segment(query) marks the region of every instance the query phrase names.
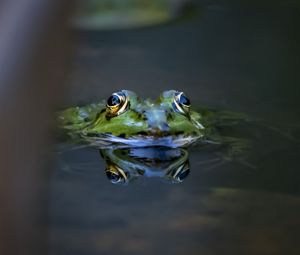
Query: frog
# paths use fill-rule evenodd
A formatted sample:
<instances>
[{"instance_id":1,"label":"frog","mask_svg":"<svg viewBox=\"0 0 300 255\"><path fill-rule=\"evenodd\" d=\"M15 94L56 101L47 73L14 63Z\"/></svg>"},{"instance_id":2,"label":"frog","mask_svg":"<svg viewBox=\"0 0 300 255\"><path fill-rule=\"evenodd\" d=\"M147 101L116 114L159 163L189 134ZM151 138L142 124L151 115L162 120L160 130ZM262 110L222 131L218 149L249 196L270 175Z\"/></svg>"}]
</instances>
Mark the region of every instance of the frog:
<instances>
[{"instance_id":1,"label":"frog","mask_svg":"<svg viewBox=\"0 0 300 255\"><path fill-rule=\"evenodd\" d=\"M81 106L76 106L68 108L59 112L57 117L59 125L67 134L73 142L95 147L100 148L116 147L118 148L159 146L173 148L185 148L192 145L204 144L227 145L227 150L224 157L231 158L236 155L240 155L249 148L249 140L244 138L228 136L222 134L223 127L234 126L248 120L244 114L229 111L219 110L214 110L203 107L197 110L192 108L191 100L184 92L176 90L168 90L161 93L157 99L143 99L134 92L129 90L121 90L111 94L107 100Z\"/></svg>"}]
</instances>

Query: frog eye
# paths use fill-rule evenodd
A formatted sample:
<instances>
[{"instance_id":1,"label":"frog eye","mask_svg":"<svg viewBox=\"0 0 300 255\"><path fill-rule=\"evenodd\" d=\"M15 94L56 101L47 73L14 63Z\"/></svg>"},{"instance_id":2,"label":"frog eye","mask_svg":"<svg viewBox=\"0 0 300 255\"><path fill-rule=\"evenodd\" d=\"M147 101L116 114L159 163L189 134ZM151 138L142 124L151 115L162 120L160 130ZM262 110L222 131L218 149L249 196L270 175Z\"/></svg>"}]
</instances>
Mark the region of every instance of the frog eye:
<instances>
[{"instance_id":1,"label":"frog eye","mask_svg":"<svg viewBox=\"0 0 300 255\"><path fill-rule=\"evenodd\" d=\"M113 93L107 100L106 106L107 112L109 115L114 116L120 115L126 111L129 105L129 101L125 94L122 92L115 92L117 93Z\"/></svg>"},{"instance_id":2,"label":"frog eye","mask_svg":"<svg viewBox=\"0 0 300 255\"><path fill-rule=\"evenodd\" d=\"M123 184L127 183L128 179L127 175L126 174L122 169L117 166L113 164L108 164L105 170L107 178L109 179L111 183L116 184Z\"/></svg>"},{"instance_id":3,"label":"frog eye","mask_svg":"<svg viewBox=\"0 0 300 255\"><path fill-rule=\"evenodd\" d=\"M183 114L188 114L190 109L190 105L191 105L189 98L182 92L176 92L174 97L173 106L174 110Z\"/></svg>"}]
</instances>

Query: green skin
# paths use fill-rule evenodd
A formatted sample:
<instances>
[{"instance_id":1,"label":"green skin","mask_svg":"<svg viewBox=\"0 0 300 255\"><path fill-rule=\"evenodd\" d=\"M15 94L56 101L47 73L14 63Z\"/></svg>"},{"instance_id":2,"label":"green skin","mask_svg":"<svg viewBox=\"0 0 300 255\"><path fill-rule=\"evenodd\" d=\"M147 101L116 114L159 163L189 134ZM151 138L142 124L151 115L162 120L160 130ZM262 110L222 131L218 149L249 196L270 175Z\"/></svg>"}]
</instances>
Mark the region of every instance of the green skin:
<instances>
[{"instance_id":1,"label":"green skin","mask_svg":"<svg viewBox=\"0 0 300 255\"><path fill-rule=\"evenodd\" d=\"M156 101L140 99L134 92L123 90L130 103L126 111L118 115L111 117L104 102L78 107L72 107L60 112L58 116L59 126L64 129L73 140L78 143L84 143L101 148L112 145L133 147L154 146L179 147L186 147L191 144L196 142L220 144L228 144L227 157L239 154L247 149L249 144L248 140L232 137L224 136L220 131L223 127L230 126L234 126L246 120L244 115L227 111L218 111L203 109L196 111L191 109L186 113L179 112L174 107L174 96L176 91L172 90L163 92Z\"/></svg>"}]
</instances>

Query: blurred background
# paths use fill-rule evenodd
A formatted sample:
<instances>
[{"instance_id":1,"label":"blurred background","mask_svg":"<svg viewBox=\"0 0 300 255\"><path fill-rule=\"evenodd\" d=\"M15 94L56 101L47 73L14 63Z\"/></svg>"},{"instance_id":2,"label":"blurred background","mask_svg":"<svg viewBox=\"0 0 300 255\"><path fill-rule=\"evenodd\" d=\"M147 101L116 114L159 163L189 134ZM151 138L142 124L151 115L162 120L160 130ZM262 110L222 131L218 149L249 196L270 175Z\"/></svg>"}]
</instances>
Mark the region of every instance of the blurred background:
<instances>
[{"instance_id":1,"label":"blurred background","mask_svg":"<svg viewBox=\"0 0 300 255\"><path fill-rule=\"evenodd\" d=\"M298 241L300 204L299 189L299 91L299 48L300 3L295 0L278 1L192 0L93 0L63 1L12 0L0 2L0 198L0 254L201 254L300 254ZM113 186L106 179L98 151L91 149L58 152L60 147L55 139L55 125L52 114L57 110L73 105L81 105L107 98L111 93L121 89L129 89L144 97L156 98L163 90L174 89L186 92L195 108L203 106L243 112L254 118L280 124L281 131L254 130L259 138L251 156L256 166L255 170L233 162L213 169L201 167L201 160L205 160L209 153L196 148L190 150L191 174L183 184L167 185L156 180L145 180L125 187ZM292 142L283 135L293 136Z\"/></svg>"}]
</instances>

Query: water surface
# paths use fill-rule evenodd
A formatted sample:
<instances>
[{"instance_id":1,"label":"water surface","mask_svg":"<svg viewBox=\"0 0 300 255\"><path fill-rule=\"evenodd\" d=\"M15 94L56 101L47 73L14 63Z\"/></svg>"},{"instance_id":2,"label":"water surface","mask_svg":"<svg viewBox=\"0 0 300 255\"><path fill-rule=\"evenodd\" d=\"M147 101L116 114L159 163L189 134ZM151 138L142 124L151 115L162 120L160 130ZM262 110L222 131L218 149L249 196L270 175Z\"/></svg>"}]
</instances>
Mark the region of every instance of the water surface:
<instances>
[{"instance_id":1,"label":"water surface","mask_svg":"<svg viewBox=\"0 0 300 255\"><path fill-rule=\"evenodd\" d=\"M254 168L235 161L222 164L203 164L216 153L200 146L189 149L191 172L184 182L175 185L163 183L160 178L142 178L126 186L111 185L105 174L105 162L100 158L98 150L91 148L84 148L73 150L60 150L51 177L49 242L51 254L227 254L300 254L298 241L300 221L299 172L299 131L298 127L299 105L299 77L296 66L299 66L298 26L300 17L297 9L286 7L232 7L215 5L204 7L197 17L179 22L151 28L134 30L76 32L76 43L78 47L68 82L70 93L65 105L88 103L107 97L114 91L125 89L133 90L143 97L156 97L162 90L173 89L182 90L189 95L195 108L201 105L244 112L256 119L261 119L279 126L279 132L267 128L251 127L254 146L249 155L249 160ZM291 134L295 141L283 134Z\"/></svg>"}]
</instances>

